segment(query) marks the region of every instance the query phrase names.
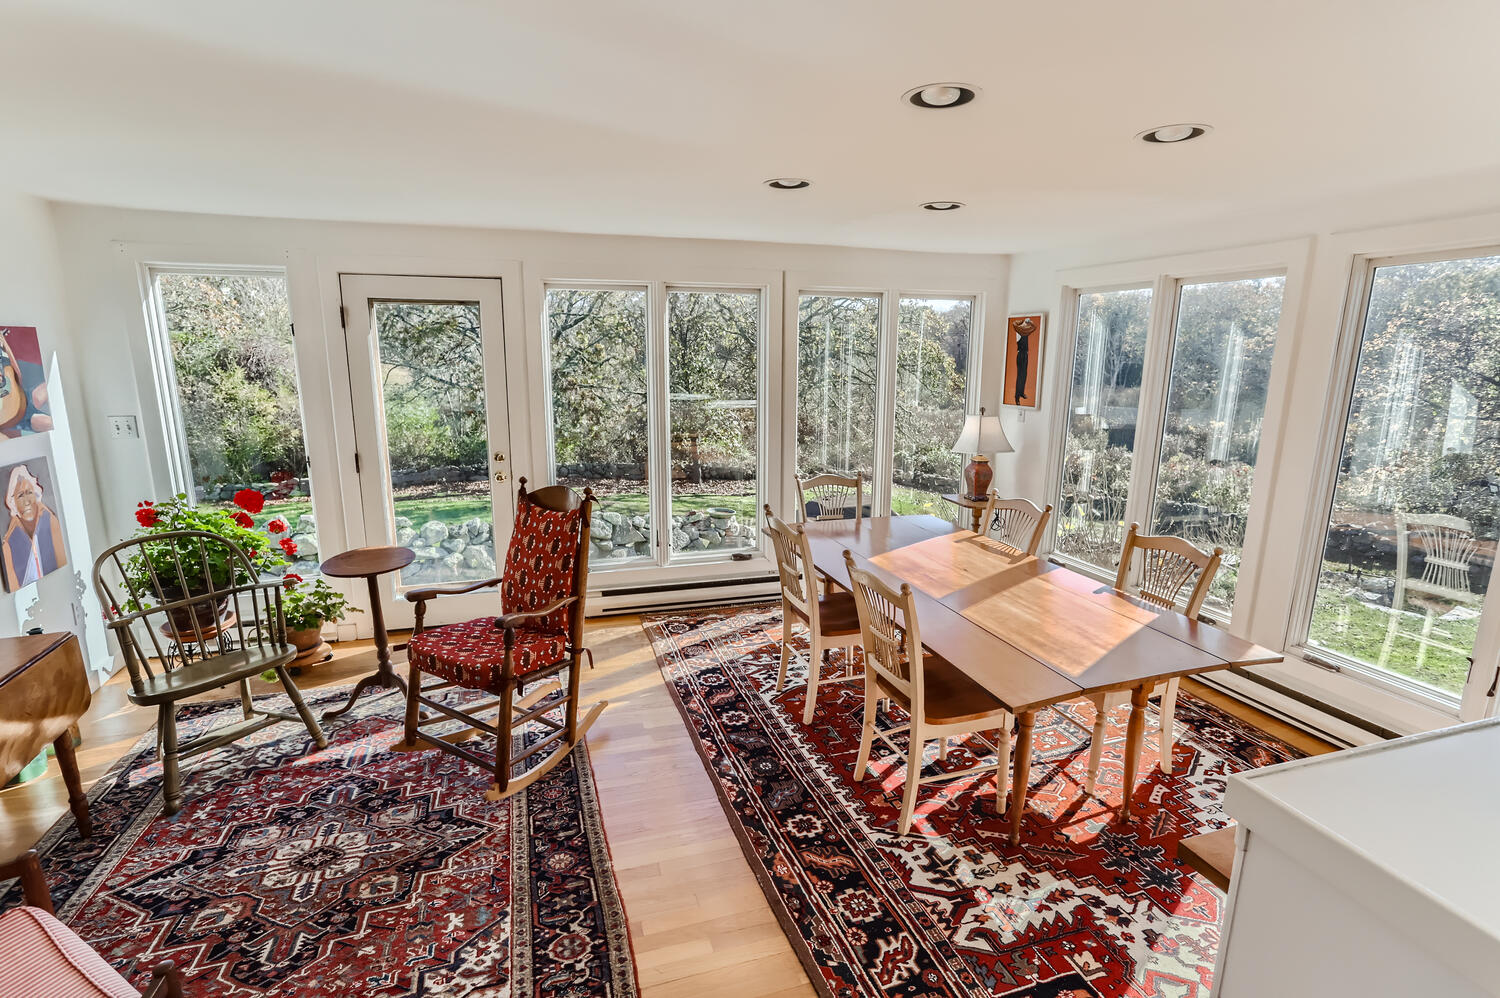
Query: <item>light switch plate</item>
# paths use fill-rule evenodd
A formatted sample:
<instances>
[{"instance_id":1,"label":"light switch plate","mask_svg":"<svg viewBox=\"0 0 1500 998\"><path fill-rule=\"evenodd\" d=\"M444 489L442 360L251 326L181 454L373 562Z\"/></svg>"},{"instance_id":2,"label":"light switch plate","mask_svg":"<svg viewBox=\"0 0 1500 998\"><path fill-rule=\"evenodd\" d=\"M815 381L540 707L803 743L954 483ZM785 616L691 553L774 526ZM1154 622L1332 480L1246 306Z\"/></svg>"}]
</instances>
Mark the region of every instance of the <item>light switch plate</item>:
<instances>
[{"instance_id":1,"label":"light switch plate","mask_svg":"<svg viewBox=\"0 0 1500 998\"><path fill-rule=\"evenodd\" d=\"M112 438L138 438L139 434L137 421L134 415L108 416L109 431Z\"/></svg>"}]
</instances>

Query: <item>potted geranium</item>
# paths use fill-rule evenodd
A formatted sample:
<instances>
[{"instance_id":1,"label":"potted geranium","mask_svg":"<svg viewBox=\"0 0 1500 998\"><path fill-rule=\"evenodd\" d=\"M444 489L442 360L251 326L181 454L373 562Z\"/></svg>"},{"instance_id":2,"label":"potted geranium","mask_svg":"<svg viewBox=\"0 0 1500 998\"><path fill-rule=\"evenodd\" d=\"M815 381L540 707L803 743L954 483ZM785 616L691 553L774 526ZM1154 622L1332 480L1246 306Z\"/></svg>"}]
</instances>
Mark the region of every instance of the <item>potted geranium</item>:
<instances>
[{"instance_id":1,"label":"potted geranium","mask_svg":"<svg viewBox=\"0 0 1500 998\"><path fill-rule=\"evenodd\" d=\"M234 543L250 561L250 569L234 564L228 550L216 545L200 545L195 538L178 538L141 546L124 567L126 591L122 606L128 613L147 606L180 601L196 594L229 588L275 573L296 553L296 545L287 535L276 541L267 533L287 533L286 521L274 518L264 531L257 528L251 515L264 509L264 495L247 488L234 495L235 510L192 505L184 493L161 502L143 501L136 508L137 537L149 537L181 531L205 531ZM217 631L225 605L206 600L177 608L170 613L171 627L180 634Z\"/></svg>"},{"instance_id":2,"label":"potted geranium","mask_svg":"<svg viewBox=\"0 0 1500 998\"><path fill-rule=\"evenodd\" d=\"M340 622L351 612L362 612L359 608L351 606L346 597L331 587L321 578L308 582L296 573L288 573L284 578L283 610L288 641L300 652L294 664L302 665L325 660L332 652L322 640L321 631L324 624Z\"/></svg>"}]
</instances>

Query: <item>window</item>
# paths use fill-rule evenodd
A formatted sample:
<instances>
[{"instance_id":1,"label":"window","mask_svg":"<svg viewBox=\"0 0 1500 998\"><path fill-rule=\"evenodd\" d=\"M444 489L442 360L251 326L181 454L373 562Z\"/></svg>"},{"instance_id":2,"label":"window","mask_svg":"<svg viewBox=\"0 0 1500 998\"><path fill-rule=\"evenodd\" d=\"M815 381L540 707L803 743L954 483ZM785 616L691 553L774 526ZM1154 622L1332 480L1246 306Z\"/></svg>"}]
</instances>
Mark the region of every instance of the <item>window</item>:
<instances>
[{"instance_id":1,"label":"window","mask_svg":"<svg viewBox=\"0 0 1500 998\"><path fill-rule=\"evenodd\" d=\"M879 296L805 295L799 299L796 475L801 479L826 472L849 476L861 473L873 483L879 370L880 302Z\"/></svg>"},{"instance_id":2,"label":"window","mask_svg":"<svg viewBox=\"0 0 1500 998\"><path fill-rule=\"evenodd\" d=\"M751 291L673 290L668 295L669 418L671 458L671 549L673 558L759 547L759 365L761 338L760 293Z\"/></svg>"},{"instance_id":3,"label":"window","mask_svg":"<svg viewBox=\"0 0 1500 998\"><path fill-rule=\"evenodd\" d=\"M591 570L719 561L762 548L758 510L762 500L762 407L763 295L760 290L665 288L665 310L647 287L595 287L552 285L546 291L546 323L549 348L552 450L556 480L576 489L591 486L598 500L591 525Z\"/></svg>"},{"instance_id":4,"label":"window","mask_svg":"<svg viewBox=\"0 0 1500 998\"><path fill-rule=\"evenodd\" d=\"M375 301L370 304L379 366L380 401L391 477L390 490L396 543L411 546L418 558L400 573L401 585L479 581L496 575L493 505L491 495L481 305L476 301Z\"/></svg>"},{"instance_id":5,"label":"window","mask_svg":"<svg viewBox=\"0 0 1500 998\"><path fill-rule=\"evenodd\" d=\"M1326 530L1323 535L1307 644L1337 659L1456 702L1463 688L1494 563L1500 510L1500 276L1500 256L1371 266L1354 377Z\"/></svg>"},{"instance_id":6,"label":"window","mask_svg":"<svg viewBox=\"0 0 1500 998\"><path fill-rule=\"evenodd\" d=\"M1076 343L1066 428L1055 551L1112 572L1117 566L1124 538L1131 476L1133 468L1152 295L1150 288L1080 293L1077 300Z\"/></svg>"},{"instance_id":7,"label":"window","mask_svg":"<svg viewBox=\"0 0 1500 998\"><path fill-rule=\"evenodd\" d=\"M649 480L647 338L647 293L645 289L553 288L546 293L546 321L550 353L551 423L555 480L579 491L590 486L598 500L591 529L593 548L590 565L634 563L655 558Z\"/></svg>"},{"instance_id":8,"label":"window","mask_svg":"<svg viewBox=\"0 0 1500 998\"><path fill-rule=\"evenodd\" d=\"M1227 616L1232 609L1249 511L1252 486L1285 278L1277 276L1218 282L1183 284L1179 291L1170 376L1152 516L1152 532L1177 535L1208 551L1220 546L1226 552L1206 602Z\"/></svg>"},{"instance_id":9,"label":"window","mask_svg":"<svg viewBox=\"0 0 1500 998\"><path fill-rule=\"evenodd\" d=\"M940 497L944 493L957 491L966 457L951 450L964 424L968 406L973 300L967 299L902 298L899 303L894 437L892 511L896 515L923 513L950 515Z\"/></svg>"},{"instance_id":10,"label":"window","mask_svg":"<svg viewBox=\"0 0 1500 998\"><path fill-rule=\"evenodd\" d=\"M151 272L176 406L176 477L196 503L228 506L237 490L254 487L270 499L255 520L260 527L278 515L286 519L298 548L297 560L290 570L303 575L316 574L319 561L316 522L312 509L307 455L296 375L296 364L285 276L278 272L185 272L162 270Z\"/></svg>"}]
</instances>

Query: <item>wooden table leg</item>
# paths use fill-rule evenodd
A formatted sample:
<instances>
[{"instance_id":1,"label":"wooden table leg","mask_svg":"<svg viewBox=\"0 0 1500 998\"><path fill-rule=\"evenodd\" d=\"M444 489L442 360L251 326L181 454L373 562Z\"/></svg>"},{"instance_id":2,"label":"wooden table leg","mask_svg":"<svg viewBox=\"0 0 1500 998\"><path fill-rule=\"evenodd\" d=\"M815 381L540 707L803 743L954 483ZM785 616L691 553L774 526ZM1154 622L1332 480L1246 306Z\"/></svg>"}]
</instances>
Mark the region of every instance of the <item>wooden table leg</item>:
<instances>
[{"instance_id":1,"label":"wooden table leg","mask_svg":"<svg viewBox=\"0 0 1500 998\"><path fill-rule=\"evenodd\" d=\"M406 691L406 685L395 672L391 664L391 650L383 616L383 611L378 584L378 575L367 576L375 646L377 654L377 668L375 673L365 677L357 683L343 707L325 712L322 716L323 720L335 718L349 711L366 689L377 686L383 689L400 689L404 695Z\"/></svg>"},{"instance_id":2,"label":"wooden table leg","mask_svg":"<svg viewBox=\"0 0 1500 998\"><path fill-rule=\"evenodd\" d=\"M56 756L68 791L70 808L75 818L80 837L89 838L93 832L87 801L82 788L81 777L75 754L71 731L65 731L53 743Z\"/></svg>"},{"instance_id":3,"label":"wooden table leg","mask_svg":"<svg viewBox=\"0 0 1500 998\"><path fill-rule=\"evenodd\" d=\"M1014 777L1012 781L1011 824L1009 835L1009 845L1015 846L1019 843L1021 827L1029 788L1029 774L1032 750L1032 738L1036 711L1025 711L1018 715L1017 735L1014 750Z\"/></svg>"},{"instance_id":4,"label":"wooden table leg","mask_svg":"<svg viewBox=\"0 0 1500 998\"><path fill-rule=\"evenodd\" d=\"M1145 712L1151 690L1151 684L1144 684L1132 690L1131 709L1127 730L1125 752L1122 823L1130 823L1134 786L1138 775L1140 754L1142 749L1145 724Z\"/></svg>"},{"instance_id":5,"label":"wooden table leg","mask_svg":"<svg viewBox=\"0 0 1500 998\"><path fill-rule=\"evenodd\" d=\"M972 528L975 533L983 533L982 526L982 522L985 511L981 508L976 508L971 510Z\"/></svg>"}]
</instances>

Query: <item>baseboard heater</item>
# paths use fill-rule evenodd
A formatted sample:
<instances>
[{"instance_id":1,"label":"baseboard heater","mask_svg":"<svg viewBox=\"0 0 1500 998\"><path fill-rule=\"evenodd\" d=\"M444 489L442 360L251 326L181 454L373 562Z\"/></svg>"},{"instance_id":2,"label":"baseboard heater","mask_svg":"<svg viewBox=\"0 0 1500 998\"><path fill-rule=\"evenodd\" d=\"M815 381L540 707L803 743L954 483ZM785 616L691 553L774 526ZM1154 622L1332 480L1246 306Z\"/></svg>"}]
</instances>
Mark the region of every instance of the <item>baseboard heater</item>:
<instances>
[{"instance_id":1,"label":"baseboard heater","mask_svg":"<svg viewBox=\"0 0 1500 998\"><path fill-rule=\"evenodd\" d=\"M1378 739L1387 740L1402 737L1401 733L1272 679L1259 675L1245 667L1232 667L1228 672L1238 678L1254 684L1276 695L1306 707L1341 723L1368 733ZM1256 697L1242 689L1228 687L1216 681L1214 673L1193 677L1203 683L1299 728L1337 745L1351 746L1357 743L1317 723L1303 714L1295 714L1265 699Z\"/></svg>"},{"instance_id":2,"label":"baseboard heater","mask_svg":"<svg viewBox=\"0 0 1500 998\"><path fill-rule=\"evenodd\" d=\"M688 584L668 583L648 586L616 587L588 594L588 616L609 616L642 612L700 608L710 606L763 602L779 598L780 590L778 577L772 575L756 577L701 581Z\"/></svg>"}]
</instances>

